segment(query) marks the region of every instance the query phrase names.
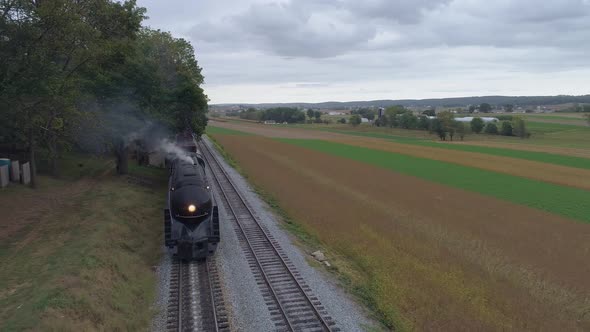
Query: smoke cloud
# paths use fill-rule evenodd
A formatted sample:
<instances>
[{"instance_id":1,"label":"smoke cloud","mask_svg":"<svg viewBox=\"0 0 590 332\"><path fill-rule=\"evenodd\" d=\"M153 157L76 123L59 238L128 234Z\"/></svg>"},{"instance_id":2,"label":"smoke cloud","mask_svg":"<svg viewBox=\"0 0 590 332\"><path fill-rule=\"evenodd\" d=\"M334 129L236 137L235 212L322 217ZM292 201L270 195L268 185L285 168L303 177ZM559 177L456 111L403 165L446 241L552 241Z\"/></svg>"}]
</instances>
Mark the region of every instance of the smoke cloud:
<instances>
[{"instance_id":1,"label":"smoke cloud","mask_svg":"<svg viewBox=\"0 0 590 332\"><path fill-rule=\"evenodd\" d=\"M172 154L176 157L191 164L194 164L194 160L188 155L188 153L179 147L171 141L167 139L162 139L157 147L157 149L164 152L168 154Z\"/></svg>"}]
</instances>

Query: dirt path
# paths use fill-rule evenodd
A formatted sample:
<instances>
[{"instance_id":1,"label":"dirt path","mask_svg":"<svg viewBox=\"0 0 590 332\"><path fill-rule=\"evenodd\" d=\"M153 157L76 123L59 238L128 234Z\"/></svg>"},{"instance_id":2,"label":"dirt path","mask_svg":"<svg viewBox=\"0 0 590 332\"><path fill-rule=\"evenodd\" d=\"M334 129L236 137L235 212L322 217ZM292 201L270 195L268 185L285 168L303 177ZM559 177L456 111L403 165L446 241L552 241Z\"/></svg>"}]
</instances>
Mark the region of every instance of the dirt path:
<instances>
[{"instance_id":1,"label":"dirt path","mask_svg":"<svg viewBox=\"0 0 590 332\"><path fill-rule=\"evenodd\" d=\"M453 163L476 168L513 175L568 186L590 190L590 170L576 168L520 159L469 152L435 148L397 143L378 138L364 137L359 137L342 134L273 126L269 125L223 123L219 126L226 128L245 131L269 137L319 139L401 154Z\"/></svg>"},{"instance_id":2,"label":"dirt path","mask_svg":"<svg viewBox=\"0 0 590 332\"><path fill-rule=\"evenodd\" d=\"M372 281L368 282L379 291L373 295L379 309L386 313L401 312L400 322L419 329L433 330L544 329L590 329L590 317L587 312L590 285L590 228L586 225L551 214L477 194L447 187L357 162L335 157L260 137L240 137L219 135L218 139L237 161L252 180L279 200L288 213L319 236L320 240L359 264Z\"/></svg>"}]
</instances>

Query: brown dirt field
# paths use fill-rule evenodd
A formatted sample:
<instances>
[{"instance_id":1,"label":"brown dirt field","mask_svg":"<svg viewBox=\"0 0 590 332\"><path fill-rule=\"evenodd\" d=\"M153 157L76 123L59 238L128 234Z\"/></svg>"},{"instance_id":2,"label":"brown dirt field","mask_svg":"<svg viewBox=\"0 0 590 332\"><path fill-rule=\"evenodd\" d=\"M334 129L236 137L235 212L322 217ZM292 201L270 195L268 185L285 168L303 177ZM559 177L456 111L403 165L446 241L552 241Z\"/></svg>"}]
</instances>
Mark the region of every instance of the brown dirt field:
<instances>
[{"instance_id":1,"label":"brown dirt field","mask_svg":"<svg viewBox=\"0 0 590 332\"><path fill-rule=\"evenodd\" d=\"M590 190L590 170L576 168L520 159L499 156L495 156L478 153L449 150L442 151L437 148L412 145L397 143L377 138L352 136L348 135L299 129L274 127L269 125L245 124L234 124L224 123L221 127L255 133L263 136L276 137L318 139L390 152L453 163L476 168L513 175L568 186Z\"/></svg>"},{"instance_id":2,"label":"brown dirt field","mask_svg":"<svg viewBox=\"0 0 590 332\"><path fill-rule=\"evenodd\" d=\"M237 162L252 182L275 197L286 212L329 247L328 254L343 255L356 266L352 284L371 296L378 311L401 327L422 330L578 330L590 329L590 227L552 214L407 176L354 161L331 156L261 137L249 136L216 135L215 137Z\"/></svg>"}]
</instances>

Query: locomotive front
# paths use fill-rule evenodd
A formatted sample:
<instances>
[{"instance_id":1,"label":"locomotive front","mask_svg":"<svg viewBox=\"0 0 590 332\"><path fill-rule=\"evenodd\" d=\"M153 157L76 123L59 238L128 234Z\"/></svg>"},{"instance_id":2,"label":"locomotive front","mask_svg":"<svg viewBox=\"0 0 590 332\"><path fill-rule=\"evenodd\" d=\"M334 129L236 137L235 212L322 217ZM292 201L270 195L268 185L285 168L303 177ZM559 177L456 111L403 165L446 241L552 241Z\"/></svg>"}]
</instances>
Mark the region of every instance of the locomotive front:
<instances>
[{"instance_id":1,"label":"locomotive front","mask_svg":"<svg viewBox=\"0 0 590 332\"><path fill-rule=\"evenodd\" d=\"M167 208L165 212L165 243L175 255L182 259L199 259L213 253L219 240L219 221L217 209L214 203L210 187L206 180L204 164L199 162L197 154L185 159L176 159L172 161L169 184Z\"/></svg>"}]
</instances>

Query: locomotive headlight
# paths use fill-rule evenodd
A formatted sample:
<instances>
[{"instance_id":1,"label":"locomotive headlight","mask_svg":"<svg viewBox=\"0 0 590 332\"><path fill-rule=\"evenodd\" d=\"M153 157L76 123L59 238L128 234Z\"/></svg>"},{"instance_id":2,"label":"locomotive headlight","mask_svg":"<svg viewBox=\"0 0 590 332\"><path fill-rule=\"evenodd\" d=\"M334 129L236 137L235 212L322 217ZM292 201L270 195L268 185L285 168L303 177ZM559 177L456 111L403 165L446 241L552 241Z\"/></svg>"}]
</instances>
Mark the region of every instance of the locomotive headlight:
<instances>
[{"instance_id":1,"label":"locomotive headlight","mask_svg":"<svg viewBox=\"0 0 590 332\"><path fill-rule=\"evenodd\" d=\"M196 206L192 204L191 203L188 207L188 211L191 212L191 213L196 211Z\"/></svg>"}]
</instances>

